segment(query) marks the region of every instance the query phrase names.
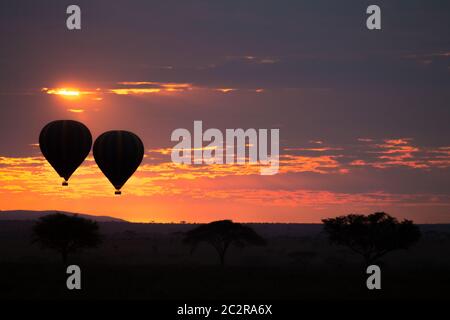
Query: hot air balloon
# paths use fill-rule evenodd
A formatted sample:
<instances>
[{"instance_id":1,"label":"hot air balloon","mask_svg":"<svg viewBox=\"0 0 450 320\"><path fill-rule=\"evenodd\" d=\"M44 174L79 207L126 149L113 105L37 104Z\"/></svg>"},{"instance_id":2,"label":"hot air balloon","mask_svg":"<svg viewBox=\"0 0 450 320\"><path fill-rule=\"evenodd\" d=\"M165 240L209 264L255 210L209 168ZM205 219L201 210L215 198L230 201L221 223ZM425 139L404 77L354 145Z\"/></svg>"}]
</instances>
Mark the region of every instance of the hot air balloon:
<instances>
[{"instance_id":1,"label":"hot air balloon","mask_svg":"<svg viewBox=\"0 0 450 320\"><path fill-rule=\"evenodd\" d=\"M79 122L71 120L59 120L48 123L41 131L39 138L39 145L42 153L46 159L56 171L64 180L62 184L64 186L68 185L67 181L87 156L91 150L92 142L92 137L88 128L83 124Z\"/></svg>"},{"instance_id":2,"label":"hot air balloon","mask_svg":"<svg viewBox=\"0 0 450 320\"><path fill-rule=\"evenodd\" d=\"M109 131L100 135L94 143L93 152L94 157L97 164L103 173L115 188L116 189L115 194L120 196L121 192L120 189L132 175L136 170L142 161L144 153L144 147L142 142L138 136L131 132L125 131Z\"/></svg>"}]
</instances>

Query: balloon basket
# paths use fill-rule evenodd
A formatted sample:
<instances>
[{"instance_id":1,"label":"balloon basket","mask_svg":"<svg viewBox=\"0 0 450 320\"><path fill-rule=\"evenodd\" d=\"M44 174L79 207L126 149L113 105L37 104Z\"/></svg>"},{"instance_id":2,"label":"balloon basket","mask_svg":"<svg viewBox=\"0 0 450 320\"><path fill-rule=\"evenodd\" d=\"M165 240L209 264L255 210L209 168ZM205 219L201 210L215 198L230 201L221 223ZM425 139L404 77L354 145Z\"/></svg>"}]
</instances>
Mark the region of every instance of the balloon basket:
<instances>
[{"instance_id":1,"label":"balloon basket","mask_svg":"<svg viewBox=\"0 0 450 320\"><path fill-rule=\"evenodd\" d=\"M62 186L68 186L68 182L67 181L63 181L62 184Z\"/></svg>"},{"instance_id":2,"label":"balloon basket","mask_svg":"<svg viewBox=\"0 0 450 320\"><path fill-rule=\"evenodd\" d=\"M121 191L120 190L116 190L115 193L115 195L121 195Z\"/></svg>"}]
</instances>

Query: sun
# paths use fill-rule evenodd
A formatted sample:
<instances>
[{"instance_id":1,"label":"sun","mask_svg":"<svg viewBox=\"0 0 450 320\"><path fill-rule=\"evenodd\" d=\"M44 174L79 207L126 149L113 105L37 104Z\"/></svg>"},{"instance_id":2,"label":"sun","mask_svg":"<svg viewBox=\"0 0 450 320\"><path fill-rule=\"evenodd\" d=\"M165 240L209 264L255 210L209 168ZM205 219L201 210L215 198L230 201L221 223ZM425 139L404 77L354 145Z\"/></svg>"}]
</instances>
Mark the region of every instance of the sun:
<instances>
[{"instance_id":1,"label":"sun","mask_svg":"<svg viewBox=\"0 0 450 320\"><path fill-rule=\"evenodd\" d=\"M79 96L80 94L81 93L77 90L67 89L61 89L56 92L56 94L57 94L65 96Z\"/></svg>"},{"instance_id":2,"label":"sun","mask_svg":"<svg viewBox=\"0 0 450 320\"><path fill-rule=\"evenodd\" d=\"M79 97L81 93L80 92L78 89L68 88L59 88L53 89L43 88L42 91L47 92L45 93L50 94L68 97Z\"/></svg>"}]
</instances>

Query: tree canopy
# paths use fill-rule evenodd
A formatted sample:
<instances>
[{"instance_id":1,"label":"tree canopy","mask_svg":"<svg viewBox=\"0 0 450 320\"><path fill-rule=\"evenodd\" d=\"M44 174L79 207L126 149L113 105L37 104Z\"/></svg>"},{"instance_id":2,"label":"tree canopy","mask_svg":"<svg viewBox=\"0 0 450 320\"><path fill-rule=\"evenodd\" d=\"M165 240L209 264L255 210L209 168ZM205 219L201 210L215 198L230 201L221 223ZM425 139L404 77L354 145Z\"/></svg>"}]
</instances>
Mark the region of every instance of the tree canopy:
<instances>
[{"instance_id":1,"label":"tree canopy","mask_svg":"<svg viewBox=\"0 0 450 320\"><path fill-rule=\"evenodd\" d=\"M97 222L76 216L77 215L72 216L59 213L43 216L37 221L33 228L33 242L39 243L42 247L52 249L61 254L63 262L66 263L69 254L77 252L85 248L95 247L100 244L101 241L99 233L99 228Z\"/></svg>"},{"instance_id":2,"label":"tree canopy","mask_svg":"<svg viewBox=\"0 0 450 320\"><path fill-rule=\"evenodd\" d=\"M335 218L323 219L324 229L328 236L331 243L349 247L351 250L363 256L366 263L371 264L389 252L401 249L406 249L419 240L421 234L419 228L409 220L404 220L400 222L395 218L383 212L377 212L369 215L350 214L345 216L340 216Z\"/></svg>"},{"instance_id":3,"label":"tree canopy","mask_svg":"<svg viewBox=\"0 0 450 320\"><path fill-rule=\"evenodd\" d=\"M192 245L192 250L194 250L199 243L204 242L208 243L213 246L219 255L221 265L224 265L225 261L225 255L231 244L240 247L244 247L247 245L265 245L267 242L250 227L239 223L235 223L230 220L221 220L202 225L186 232L184 236L183 242Z\"/></svg>"}]
</instances>

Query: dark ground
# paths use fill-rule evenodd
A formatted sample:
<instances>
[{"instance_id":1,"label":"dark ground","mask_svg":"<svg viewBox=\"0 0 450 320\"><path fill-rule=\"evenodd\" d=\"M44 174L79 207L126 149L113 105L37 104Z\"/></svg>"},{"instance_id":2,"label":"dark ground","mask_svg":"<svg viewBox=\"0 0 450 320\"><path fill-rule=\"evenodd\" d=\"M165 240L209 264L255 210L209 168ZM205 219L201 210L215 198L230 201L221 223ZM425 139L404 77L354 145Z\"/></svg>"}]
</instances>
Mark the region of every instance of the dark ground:
<instances>
[{"instance_id":1,"label":"dark ground","mask_svg":"<svg viewBox=\"0 0 450 320\"><path fill-rule=\"evenodd\" d=\"M346 248L329 245L319 225L285 224L258 224L252 226L270 243L265 247L231 248L227 257L227 265L223 268L218 265L218 257L214 250L205 244L191 255L190 248L182 244L178 232L190 229L195 225L167 224L136 224L116 222L99 222L104 242L99 248L87 250L69 258L69 263L80 265L82 272L82 291L68 291L65 285L67 275L58 255L52 251L42 249L30 242L32 221L0 221L0 298L20 298L43 299L47 298L144 299L290 299L443 299L450 300L450 225L421 225L422 239L411 249L388 254L382 261L382 291L368 291L365 285L366 277L361 259Z\"/></svg>"}]
</instances>

